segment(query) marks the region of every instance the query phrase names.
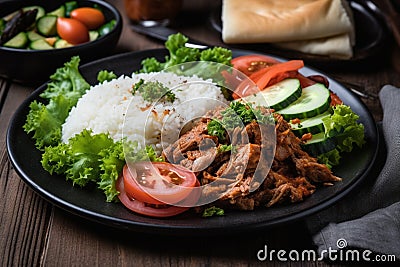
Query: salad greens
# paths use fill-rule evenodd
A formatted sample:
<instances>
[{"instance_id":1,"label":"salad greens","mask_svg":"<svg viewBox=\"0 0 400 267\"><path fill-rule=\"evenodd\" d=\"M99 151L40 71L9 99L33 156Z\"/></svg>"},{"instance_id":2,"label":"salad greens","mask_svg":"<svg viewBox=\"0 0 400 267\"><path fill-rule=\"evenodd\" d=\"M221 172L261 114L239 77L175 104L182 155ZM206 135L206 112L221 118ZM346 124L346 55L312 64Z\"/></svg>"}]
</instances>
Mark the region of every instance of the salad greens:
<instances>
[{"instance_id":1,"label":"salad greens","mask_svg":"<svg viewBox=\"0 0 400 267\"><path fill-rule=\"evenodd\" d=\"M325 130L325 135L329 138L334 138L336 144L336 148L326 153L322 154L317 157L319 162L326 164L329 167L340 164L339 163L341 156L339 155L343 152L351 152L353 148L354 144L360 147L365 143L364 132L364 126L360 123L358 123L359 116L352 111L350 107L342 104L343 105L337 105L332 107L333 113L332 115L324 118L323 122Z\"/></svg>"},{"instance_id":2,"label":"salad greens","mask_svg":"<svg viewBox=\"0 0 400 267\"><path fill-rule=\"evenodd\" d=\"M105 81L110 81L118 77L117 76L117 75L112 72L113 71L102 70L98 72L97 81L98 79L99 83L103 83Z\"/></svg>"},{"instance_id":3,"label":"salad greens","mask_svg":"<svg viewBox=\"0 0 400 267\"><path fill-rule=\"evenodd\" d=\"M27 133L32 133L38 149L43 150L46 146L57 145L61 139L61 127L68 115L72 107L75 106L78 100L90 87L90 86L82 76L78 69L80 58L75 55L69 62L65 63L64 67L60 68L50 77L51 81L45 91L39 95L49 102L47 105L34 100L30 105L30 109L24 128Z\"/></svg>"},{"instance_id":4,"label":"salad greens","mask_svg":"<svg viewBox=\"0 0 400 267\"><path fill-rule=\"evenodd\" d=\"M202 50L195 48L186 47L185 45L189 39L180 33L178 33L169 36L167 41L166 41L165 45L169 52L169 55L166 57L164 62L159 61L153 57L142 60L142 68L139 72L145 73L154 72L158 72L173 66L184 63L188 62L197 61L204 61L220 63L226 65L231 66L232 52L228 49L220 47L215 47ZM199 75L198 73L195 74Z\"/></svg>"},{"instance_id":5,"label":"salad greens","mask_svg":"<svg viewBox=\"0 0 400 267\"><path fill-rule=\"evenodd\" d=\"M165 61L162 62L153 57L142 60L142 68L138 71L142 73L158 72L164 70L180 75L191 76L196 75L204 79L212 78L214 82L220 85L224 85L225 80L221 72L227 68L226 66L232 66L231 62L232 58L232 51L222 47L215 47L202 50L185 46L188 40L188 38L180 33L170 35L165 45L169 52L169 55L165 57ZM228 99L229 95L225 88L222 88L224 94ZM192 62L191 64L180 65L179 64Z\"/></svg>"}]
</instances>

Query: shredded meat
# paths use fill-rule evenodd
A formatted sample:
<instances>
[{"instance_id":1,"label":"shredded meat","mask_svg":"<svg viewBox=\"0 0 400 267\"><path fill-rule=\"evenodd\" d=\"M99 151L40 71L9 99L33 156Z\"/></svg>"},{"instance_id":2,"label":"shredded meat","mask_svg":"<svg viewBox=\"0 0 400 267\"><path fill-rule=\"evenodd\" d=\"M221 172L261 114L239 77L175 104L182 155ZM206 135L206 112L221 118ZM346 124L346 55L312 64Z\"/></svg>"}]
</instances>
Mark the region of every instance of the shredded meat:
<instances>
[{"instance_id":1,"label":"shredded meat","mask_svg":"<svg viewBox=\"0 0 400 267\"><path fill-rule=\"evenodd\" d=\"M228 134L229 138L223 143L214 136L210 136L207 131L207 125L211 118L221 118L222 107L208 113L206 117L198 121L193 128L186 132L174 143L164 150L163 155L166 160L183 166L195 172L202 185L209 184L201 194L206 195L221 194L221 198L215 203L222 207L245 210L252 210L259 206L269 207L283 203L293 203L302 201L307 197L314 193L318 186L330 184L342 180L338 177L334 176L329 169L307 153L301 147L302 141L292 131L289 124L279 114L274 114L275 125L262 124L252 121L243 128L237 127ZM220 150L221 146L231 144L233 148L229 151Z\"/></svg>"}]
</instances>

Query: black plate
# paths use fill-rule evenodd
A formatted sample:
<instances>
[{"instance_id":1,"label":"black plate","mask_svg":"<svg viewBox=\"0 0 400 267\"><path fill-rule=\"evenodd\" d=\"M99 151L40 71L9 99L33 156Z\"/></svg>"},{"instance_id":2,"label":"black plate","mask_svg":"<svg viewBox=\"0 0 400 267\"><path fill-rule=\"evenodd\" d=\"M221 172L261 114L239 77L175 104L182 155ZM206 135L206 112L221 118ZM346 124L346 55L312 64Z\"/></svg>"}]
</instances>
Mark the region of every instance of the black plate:
<instances>
[{"instance_id":1,"label":"black plate","mask_svg":"<svg viewBox=\"0 0 400 267\"><path fill-rule=\"evenodd\" d=\"M367 176L376 156L378 145L378 134L374 120L366 107L355 95L335 81L330 80L332 90L340 96L360 116L360 120L365 126L367 144L361 149L357 149L342 160L342 164L334 170L336 175L343 177L343 181L334 186L321 188L303 202L296 204L256 210L252 212L228 211L226 216L204 219L192 211L167 219L158 219L137 215L127 210L123 205L116 203L106 203L104 194L95 188L88 188L82 189L75 187L62 176L52 176L43 169L40 163L41 153L35 148L33 140L24 132L22 128L29 110L29 104L34 100L40 100L39 94L46 88L46 84L42 85L29 96L17 110L10 124L7 134L7 146L10 160L23 181L40 195L52 203L70 212L94 221L121 229L126 229L143 232L168 234L203 235L228 233L237 233L238 231L251 230L267 227L299 219L318 211L334 203L348 193ZM151 50L122 54L96 61L82 66L81 71L83 75L91 84L95 84L98 71L103 69L112 70L118 75L131 73L139 68L141 60L148 57L154 56L160 60L164 59L167 51L163 49ZM308 68L303 68L303 73L307 75L320 73L318 71ZM234 50L234 57L254 52L239 50Z\"/></svg>"},{"instance_id":2,"label":"black plate","mask_svg":"<svg viewBox=\"0 0 400 267\"><path fill-rule=\"evenodd\" d=\"M269 44L245 44L229 45L233 47L250 50L255 50L286 57L287 58L302 58L306 63L325 68L343 66L353 66L354 64L363 65L359 63L370 61L379 61L384 51L387 37L386 29L382 21L382 14L379 9L371 10L366 4L365 6L362 0L356 1L349 1L349 2L353 12L356 32L356 44L353 51L354 53L352 58L344 60L340 59L333 59L326 56L314 55L291 50L281 49ZM214 10L210 15L209 19L213 28L219 32L222 32L221 8Z\"/></svg>"}]
</instances>

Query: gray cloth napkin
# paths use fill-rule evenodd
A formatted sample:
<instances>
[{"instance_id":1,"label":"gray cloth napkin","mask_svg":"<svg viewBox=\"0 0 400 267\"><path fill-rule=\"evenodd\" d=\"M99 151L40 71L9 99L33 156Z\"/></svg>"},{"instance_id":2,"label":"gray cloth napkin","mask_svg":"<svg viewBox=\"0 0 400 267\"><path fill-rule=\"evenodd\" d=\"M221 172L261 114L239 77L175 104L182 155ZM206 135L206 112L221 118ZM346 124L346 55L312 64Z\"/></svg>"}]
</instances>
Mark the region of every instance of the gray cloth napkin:
<instances>
[{"instance_id":1,"label":"gray cloth napkin","mask_svg":"<svg viewBox=\"0 0 400 267\"><path fill-rule=\"evenodd\" d=\"M394 255L400 260L400 89L390 85L385 85L379 95L383 110L382 130L384 142L383 147L386 143L386 160L383 165L373 167L379 174L373 175L355 191L333 206L313 216L306 221L308 227L313 236L313 240L320 253L324 250L331 249L344 249L356 248L360 251L365 250L371 251L376 254Z\"/></svg>"}]
</instances>

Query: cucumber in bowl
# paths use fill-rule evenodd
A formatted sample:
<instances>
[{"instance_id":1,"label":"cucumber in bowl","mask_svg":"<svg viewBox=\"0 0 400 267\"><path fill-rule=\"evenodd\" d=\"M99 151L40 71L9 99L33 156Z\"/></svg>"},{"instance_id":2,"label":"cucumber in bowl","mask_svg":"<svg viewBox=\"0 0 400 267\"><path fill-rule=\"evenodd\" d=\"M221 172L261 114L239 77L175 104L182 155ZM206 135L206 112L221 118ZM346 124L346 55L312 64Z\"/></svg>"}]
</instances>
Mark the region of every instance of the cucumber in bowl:
<instances>
[{"instance_id":1,"label":"cucumber in bowl","mask_svg":"<svg viewBox=\"0 0 400 267\"><path fill-rule=\"evenodd\" d=\"M0 46L11 48L34 50L45 50L49 49L70 47L72 43L75 45L96 40L103 35L104 29L106 25L109 33L114 28L116 23L115 19L106 18L100 6L96 4L92 4L92 6L81 6L80 2L76 1L70 1L61 4L55 8L45 8L40 5L40 1L37 5L33 5L26 7L22 7L17 10L0 17ZM67 28L68 35L63 34L63 37L61 38L60 28L58 20L65 18L76 21L83 26L84 30L90 38L79 43L75 43L68 40L71 36L82 35L81 29L70 27ZM68 14L83 9L88 9L95 10L97 17L96 28L89 28L85 23L94 19L90 14L82 13L79 18L73 18ZM58 42L57 47L54 42L43 43L50 38L64 39L68 42ZM28 14L30 19L27 23L28 12L36 12L32 15ZM10 27L15 29L11 32L9 31ZM44 39L41 41L36 41L39 39Z\"/></svg>"}]
</instances>

